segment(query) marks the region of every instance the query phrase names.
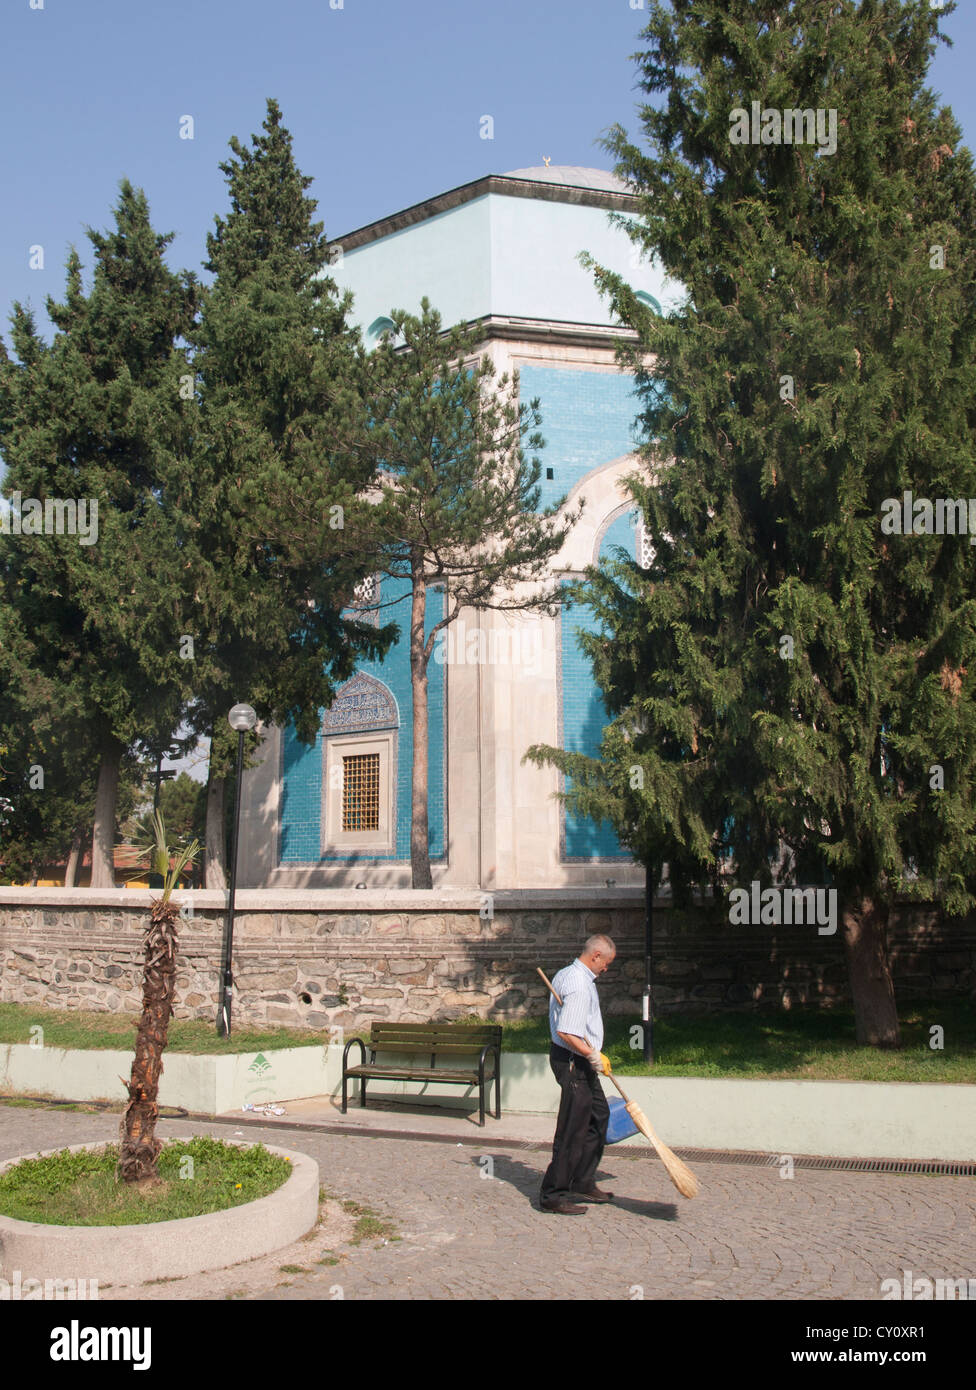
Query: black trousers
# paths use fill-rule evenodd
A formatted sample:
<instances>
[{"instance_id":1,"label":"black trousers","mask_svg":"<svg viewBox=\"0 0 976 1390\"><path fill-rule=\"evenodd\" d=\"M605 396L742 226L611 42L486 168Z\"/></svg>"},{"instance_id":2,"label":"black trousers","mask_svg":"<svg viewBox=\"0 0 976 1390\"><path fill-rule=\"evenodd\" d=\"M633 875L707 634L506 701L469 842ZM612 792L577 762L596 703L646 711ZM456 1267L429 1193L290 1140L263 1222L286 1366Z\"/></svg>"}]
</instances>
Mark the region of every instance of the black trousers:
<instances>
[{"instance_id":1,"label":"black trousers","mask_svg":"<svg viewBox=\"0 0 976 1390\"><path fill-rule=\"evenodd\" d=\"M543 1202L567 1199L571 1192L588 1192L595 1184L596 1172L604 1151L609 1117L609 1108L597 1071L584 1057L552 1043L550 1051L550 1066L561 1089L561 1099L553 1145L552 1160L543 1178L540 1197Z\"/></svg>"}]
</instances>

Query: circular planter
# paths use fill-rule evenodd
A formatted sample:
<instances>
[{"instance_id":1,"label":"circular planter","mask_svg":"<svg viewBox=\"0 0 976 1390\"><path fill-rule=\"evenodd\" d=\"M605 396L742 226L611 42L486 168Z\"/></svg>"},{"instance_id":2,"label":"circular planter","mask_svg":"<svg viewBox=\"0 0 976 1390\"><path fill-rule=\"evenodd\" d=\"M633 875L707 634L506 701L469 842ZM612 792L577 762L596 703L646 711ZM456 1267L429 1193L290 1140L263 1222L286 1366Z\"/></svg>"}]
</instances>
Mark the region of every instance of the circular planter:
<instances>
[{"instance_id":1,"label":"circular planter","mask_svg":"<svg viewBox=\"0 0 976 1390\"><path fill-rule=\"evenodd\" d=\"M18 1273L21 1280L88 1280L105 1284L177 1277L218 1269L276 1251L298 1239L313 1227L318 1217L319 1183L318 1164L306 1155L279 1147L265 1146L271 1153L290 1159L293 1172L275 1192L254 1201L213 1213L147 1224L112 1226L63 1226L21 1221L0 1214L0 1276L10 1283ZM0 1163L0 1173L23 1161L62 1152L64 1147L18 1157ZM104 1149L104 1142L68 1146L70 1152ZM224 1140L239 1147L251 1147L250 1142ZM168 1138L167 1142L180 1142L193 1136Z\"/></svg>"}]
</instances>

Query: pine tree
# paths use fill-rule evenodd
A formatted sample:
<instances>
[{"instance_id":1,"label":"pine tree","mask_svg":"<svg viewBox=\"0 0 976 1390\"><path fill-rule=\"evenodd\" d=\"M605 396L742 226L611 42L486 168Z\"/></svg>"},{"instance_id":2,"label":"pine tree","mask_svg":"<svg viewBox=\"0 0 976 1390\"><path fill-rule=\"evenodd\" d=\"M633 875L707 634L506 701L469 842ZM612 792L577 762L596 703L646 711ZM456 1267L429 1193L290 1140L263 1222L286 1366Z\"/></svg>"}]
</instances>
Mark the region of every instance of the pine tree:
<instances>
[{"instance_id":1,"label":"pine tree","mask_svg":"<svg viewBox=\"0 0 976 1390\"><path fill-rule=\"evenodd\" d=\"M0 882L22 883L57 874L63 864L65 887L74 885L85 842L91 842L98 763L91 741L92 729L81 710L70 706L70 691L31 666L32 644L10 624L0 672ZM137 798L138 762L129 752L121 760L116 810L117 821L126 816Z\"/></svg>"},{"instance_id":2,"label":"pine tree","mask_svg":"<svg viewBox=\"0 0 976 1390\"><path fill-rule=\"evenodd\" d=\"M196 297L192 276L170 273L162 257L171 237L155 234L144 194L123 180L111 233L87 232L96 256L91 293L83 292L81 259L73 249L68 259L65 303L47 302L56 331L50 346L40 338L29 309L14 305L12 341L18 360L0 352L0 447L7 463L4 492L17 503L6 520L0 615L0 657L6 664L14 640L20 640L22 662L64 708L85 724L97 775L92 858L92 886L114 884L112 857L119 772L128 749L178 725L183 695L178 626L183 563L162 493L173 455L185 446L178 388L186 360L175 345L191 324Z\"/></svg>"},{"instance_id":3,"label":"pine tree","mask_svg":"<svg viewBox=\"0 0 976 1390\"><path fill-rule=\"evenodd\" d=\"M232 157L219 166L227 178L231 208L209 237L206 269L215 277L203 296L201 319L193 334L199 401L198 429L181 508L187 549L195 559L195 600L187 621L195 635L195 725L211 734L206 863L208 886L222 886L225 787L237 741L230 738L225 715L234 702L246 699L265 722L293 721L299 737L311 743L319 730L319 713L362 658L381 656L393 638L393 629L379 630L344 613L367 553L368 507L362 497L376 467L354 445L364 412L352 384L357 336L345 321L350 304L327 273L330 252L313 199L305 195L311 181L298 170L277 102L269 99L262 131L248 148L231 138ZM359 513L357 553L350 543L348 526Z\"/></svg>"},{"instance_id":4,"label":"pine tree","mask_svg":"<svg viewBox=\"0 0 976 1390\"><path fill-rule=\"evenodd\" d=\"M837 897L860 1043L897 1047L900 1038L887 946L887 923L896 896L934 897L948 913L962 912L976 901L975 552L964 535L886 533L888 500L976 498L976 323L973 168L954 119L923 85L940 15L922 4L681 3L653 4L639 59L640 87L664 100L640 108L647 151L615 127L607 143L640 197L641 217L630 233L688 293L680 312L655 319L620 277L595 269L621 321L637 330L640 341L629 357L645 396L649 470L631 486L655 550L651 567L620 566L605 573L594 594L606 641L595 669L611 710L603 770L591 768L589 796L610 814L636 745L646 765L645 792L627 803L621 831L693 846L699 866L730 853L738 880L829 882Z\"/></svg>"},{"instance_id":5,"label":"pine tree","mask_svg":"<svg viewBox=\"0 0 976 1390\"><path fill-rule=\"evenodd\" d=\"M577 514L556 520L561 502L539 512L539 461L522 450L543 447L537 401L519 405L517 376L497 378L490 357L477 358L478 333L461 325L443 332L441 318L424 298L419 318L397 309L390 316L394 326L371 353L360 353L364 398L370 402L369 447L382 464L379 501L366 520L384 539L378 572L409 582L411 599L409 634L413 745L411 845L412 887L431 888L428 812L428 666L441 632L454 622L462 608L553 612L559 589L547 577L548 564L562 546ZM429 623L427 594L436 585L444 589L445 615Z\"/></svg>"},{"instance_id":6,"label":"pine tree","mask_svg":"<svg viewBox=\"0 0 976 1390\"><path fill-rule=\"evenodd\" d=\"M95 779L83 738L76 743L64 739L51 705L35 707L27 717L24 704L5 681L0 686L4 714L0 718L0 882L13 883L33 882L50 867L68 859L76 832L90 824L94 809Z\"/></svg>"}]
</instances>

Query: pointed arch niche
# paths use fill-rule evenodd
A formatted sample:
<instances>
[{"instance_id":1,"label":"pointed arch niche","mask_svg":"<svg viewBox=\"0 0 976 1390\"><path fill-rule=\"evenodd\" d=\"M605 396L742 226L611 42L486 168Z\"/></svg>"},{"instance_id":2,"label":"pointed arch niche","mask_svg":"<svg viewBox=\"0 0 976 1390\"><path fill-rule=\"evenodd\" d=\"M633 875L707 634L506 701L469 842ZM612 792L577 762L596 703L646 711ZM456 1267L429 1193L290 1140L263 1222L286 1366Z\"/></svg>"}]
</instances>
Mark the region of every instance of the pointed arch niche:
<instances>
[{"instance_id":1,"label":"pointed arch niche","mask_svg":"<svg viewBox=\"0 0 976 1390\"><path fill-rule=\"evenodd\" d=\"M322 728L323 753L322 764L321 851L323 858L393 857L396 840L397 744L400 719L396 701L388 686L366 673L357 673L339 689L332 707L325 711Z\"/></svg>"}]
</instances>

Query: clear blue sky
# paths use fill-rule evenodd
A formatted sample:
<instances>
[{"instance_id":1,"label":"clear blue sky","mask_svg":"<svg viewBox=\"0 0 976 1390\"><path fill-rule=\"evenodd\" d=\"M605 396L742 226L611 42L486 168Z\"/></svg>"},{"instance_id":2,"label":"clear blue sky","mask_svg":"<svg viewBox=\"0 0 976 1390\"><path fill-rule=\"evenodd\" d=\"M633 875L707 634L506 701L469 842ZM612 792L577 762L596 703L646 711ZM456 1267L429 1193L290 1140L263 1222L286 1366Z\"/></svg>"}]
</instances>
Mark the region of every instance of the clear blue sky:
<instances>
[{"instance_id":1,"label":"clear blue sky","mask_svg":"<svg viewBox=\"0 0 976 1390\"><path fill-rule=\"evenodd\" d=\"M43 10L31 10L29 0L3 0L0 23L2 142L0 146L0 331L9 342L7 318L13 299L32 302L46 331L45 296L61 297L66 249L77 243L87 270L91 262L84 224L106 227L122 176L146 189L156 230L176 232L169 264L199 270L213 216L226 210L225 182L218 168L233 133L245 140L260 127L268 95L278 98L329 238L489 172L543 163L610 166L596 139L614 121L637 133L635 71L630 55L638 48L643 15L626 0L342 0L248 0L44 0ZM942 23L956 47L939 46L929 83L953 109L971 149L976 141L976 95L972 78L976 25L971 7L963 4ZM45 270L28 269L28 248L37 243L45 248ZM179 139L180 117L194 117L195 139ZM494 140L479 138L483 115L494 117Z\"/></svg>"}]
</instances>

